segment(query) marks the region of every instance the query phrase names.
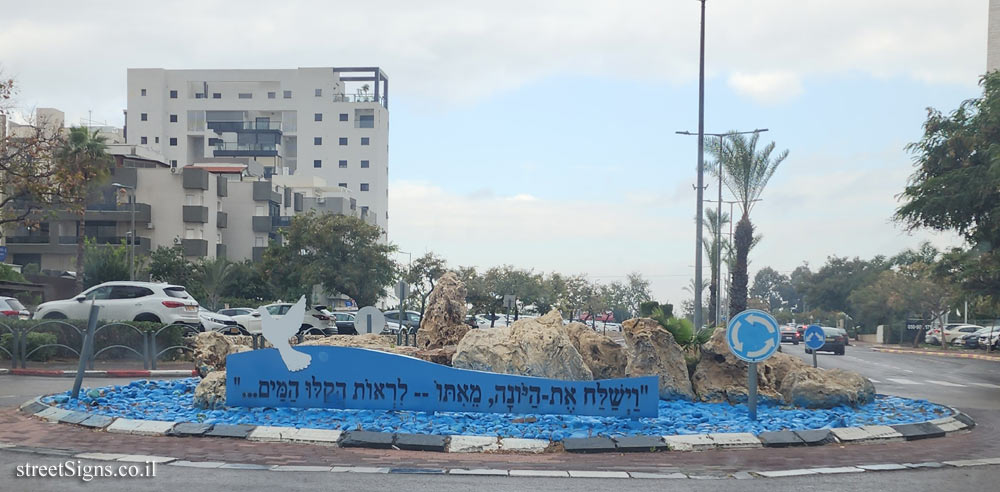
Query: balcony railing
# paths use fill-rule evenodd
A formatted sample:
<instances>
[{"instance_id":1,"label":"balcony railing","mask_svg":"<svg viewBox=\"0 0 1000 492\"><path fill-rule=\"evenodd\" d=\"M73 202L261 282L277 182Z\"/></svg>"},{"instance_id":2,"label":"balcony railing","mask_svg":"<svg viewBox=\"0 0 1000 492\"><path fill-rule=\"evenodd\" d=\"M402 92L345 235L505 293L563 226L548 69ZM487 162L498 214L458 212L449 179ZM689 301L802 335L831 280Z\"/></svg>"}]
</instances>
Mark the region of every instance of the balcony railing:
<instances>
[{"instance_id":1,"label":"balcony railing","mask_svg":"<svg viewBox=\"0 0 1000 492\"><path fill-rule=\"evenodd\" d=\"M221 142L223 143L218 143L213 146L216 151L277 151L277 144L240 144L229 142Z\"/></svg>"},{"instance_id":2,"label":"balcony railing","mask_svg":"<svg viewBox=\"0 0 1000 492\"><path fill-rule=\"evenodd\" d=\"M263 131L267 130L272 131L280 131L282 128L282 123L278 121L207 121L207 127L218 132L229 132L254 130Z\"/></svg>"},{"instance_id":3,"label":"balcony railing","mask_svg":"<svg viewBox=\"0 0 1000 492\"><path fill-rule=\"evenodd\" d=\"M34 235L12 236L7 236L6 239L7 243L14 244L48 244L50 240L49 234L43 235Z\"/></svg>"},{"instance_id":4,"label":"balcony railing","mask_svg":"<svg viewBox=\"0 0 1000 492\"><path fill-rule=\"evenodd\" d=\"M334 94L333 98L334 102L363 103L377 103L385 105L385 97L380 96L376 99L375 95L353 94L355 95L347 94Z\"/></svg>"}]
</instances>

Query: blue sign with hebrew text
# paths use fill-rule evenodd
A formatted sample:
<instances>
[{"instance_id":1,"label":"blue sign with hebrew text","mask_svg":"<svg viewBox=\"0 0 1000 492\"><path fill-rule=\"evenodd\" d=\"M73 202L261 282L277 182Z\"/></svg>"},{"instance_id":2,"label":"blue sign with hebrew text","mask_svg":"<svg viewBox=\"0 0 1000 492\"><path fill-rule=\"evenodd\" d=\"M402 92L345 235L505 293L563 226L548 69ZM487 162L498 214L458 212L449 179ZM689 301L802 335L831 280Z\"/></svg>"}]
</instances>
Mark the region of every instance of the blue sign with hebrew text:
<instances>
[{"instance_id":1,"label":"blue sign with hebrew text","mask_svg":"<svg viewBox=\"0 0 1000 492\"><path fill-rule=\"evenodd\" d=\"M368 409L502 413L566 414L629 417L656 417L658 410L658 376L584 381L570 381L457 369L406 356L358 348L326 346L298 346L294 348L307 365L299 370L290 370L278 349L270 348L233 354L227 357L226 402L228 406Z\"/></svg>"}]
</instances>

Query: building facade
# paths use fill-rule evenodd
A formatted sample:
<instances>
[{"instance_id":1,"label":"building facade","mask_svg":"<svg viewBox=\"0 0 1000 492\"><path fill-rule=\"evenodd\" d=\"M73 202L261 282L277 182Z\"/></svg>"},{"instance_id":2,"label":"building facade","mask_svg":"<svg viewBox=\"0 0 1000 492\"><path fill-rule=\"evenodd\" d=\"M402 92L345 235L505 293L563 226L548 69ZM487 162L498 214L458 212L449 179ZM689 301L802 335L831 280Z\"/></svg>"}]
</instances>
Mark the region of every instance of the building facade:
<instances>
[{"instance_id":1,"label":"building facade","mask_svg":"<svg viewBox=\"0 0 1000 492\"><path fill-rule=\"evenodd\" d=\"M250 174L320 178L331 186L346 188L356 200L356 208L372 223L388 231L388 79L378 67L346 68L329 67L267 70L195 70L129 69L125 134L127 144L150 146L172 167L228 162L246 163Z\"/></svg>"}]
</instances>

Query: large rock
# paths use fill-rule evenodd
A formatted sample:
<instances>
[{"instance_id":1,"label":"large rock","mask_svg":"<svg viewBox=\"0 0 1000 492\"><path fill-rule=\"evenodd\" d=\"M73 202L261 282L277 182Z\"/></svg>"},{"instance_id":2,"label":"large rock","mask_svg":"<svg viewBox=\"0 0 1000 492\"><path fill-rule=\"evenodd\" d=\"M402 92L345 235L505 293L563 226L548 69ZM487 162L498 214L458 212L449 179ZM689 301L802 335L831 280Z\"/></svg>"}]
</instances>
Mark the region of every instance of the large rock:
<instances>
[{"instance_id":1,"label":"large rock","mask_svg":"<svg viewBox=\"0 0 1000 492\"><path fill-rule=\"evenodd\" d=\"M232 336L223 335L217 332L212 331L197 334L194 341L193 357L196 369L202 377L213 371L225 369L226 357L231 354L251 350L251 345L250 337Z\"/></svg>"},{"instance_id":2,"label":"large rock","mask_svg":"<svg viewBox=\"0 0 1000 492\"><path fill-rule=\"evenodd\" d=\"M777 385L775 389L783 394L783 382L786 376L790 373L797 370L810 367L805 361L798 357L780 352L776 352L762 363L764 374Z\"/></svg>"},{"instance_id":3,"label":"large rock","mask_svg":"<svg viewBox=\"0 0 1000 492\"><path fill-rule=\"evenodd\" d=\"M193 403L195 407L207 409L219 409L225 407L226 397L226 370L222 370L209 373L200 381L194 392Z\"/></svg>"},{"instance_id":4,"label":"large rock","mask_svg":"<svg viewBox=\"0 0 1000 492\"><path fill-rule=\"evenodd\" d=\"M457 350L457 345L449 345L439 348L421 349L417 348L417 351L412 355L415 357L430 362L443 365L451 366L453 358Z\"/></svg>"},{"instance_id":5,"label":"large rock","mask_svg":"<svg viewBox=\"0 0 1000 492\"><path fill-rule=\"evenodd\" d=\"M467 290L463 283L454 272L447 272L439 278L428 298L428 302L423 315L417 335L417 346L422 349L435 349L450 345L456 345L471 328L464 323L467 310L466 303Z\"/></svg>"},{"instance_id":6,"label":"large rock","mask_svg":"<svg viewBox=\"0 0 1000 492\"><path fill-rule=\"evenodd\" d=\"M568 380L592 380L593 375L563 328L561 315L557 310L553 310L540 318L524 318L515 322L509 327L470 330L461 340L452 361L454 367L492 372Z\"/></svg>"},{"instance_id":7,"label":"large rock","mask_svg":"<svg viewBox=\"0 0 1000 492\"><path fill-rule=\"evenodd\" d=\"M703 401L739 403L747 402L748 393L747 381L748 364L732 354L725 340L726 328L717 328L710 339L701 348L700 358L694 371L691 376L691 381L694 392ZM777 391L773 368L769 371L766 364L758 364L757 370L758 392L759 397L777 400L782 397Z\"/></svg>"},{"instance_id":8,"label":"large rock","mask_svg":"<svg viewBox=\"0 0 1000 492\"><path fill-rule=\"evenodd\" d=\"M413 356L417 353L419 349L415 347L403 346L396 345L394 337L386 336L378 334L363 334L359 335L334 335L321 337L311 340L307 340L300 344L300 346L335 346L361 348L380 351L402 355Z\"/></svg>"},{"instance_id":9,"label":"large rock","mask_svg":"<svg viewBox=\"0 0 1000 492\"><path fill-rule=\"evenodd\" d=\"M634 318L623 322L623 332L631 353L628 358L624 376L631 377L650 375L659 375L659 395L661 399L693 399L694 395L683 351L674 339L671 333L650 318Z\"/></svg>"},{"instance_id":10,"label":"large rock","mask_svg":"<svg viewBox=\"0 0 1000 492\"><path fill-rule=\"evenodd\" d=\"M791 371L784 378L781 384L781 392L785 402L799 407L828 409L838 406L856 406L868 403L874 399L875 389L871 381L855 372L838 369L826 370L805 366Z\"/></svg>"},{"instance_id":11,"label":"large rock","mask_svg":"<svg viewBox=\"0 0 1000 492\"><path fill-rule=\"evenodd\" d=\"M598 333L581 323L574 322L564 326L564 328L574 346L583 358L585 364L590 370L594 379L608 379L625 377L625 370L628 359L625 348L607 336Z\"/></svg>"}]
</instances>

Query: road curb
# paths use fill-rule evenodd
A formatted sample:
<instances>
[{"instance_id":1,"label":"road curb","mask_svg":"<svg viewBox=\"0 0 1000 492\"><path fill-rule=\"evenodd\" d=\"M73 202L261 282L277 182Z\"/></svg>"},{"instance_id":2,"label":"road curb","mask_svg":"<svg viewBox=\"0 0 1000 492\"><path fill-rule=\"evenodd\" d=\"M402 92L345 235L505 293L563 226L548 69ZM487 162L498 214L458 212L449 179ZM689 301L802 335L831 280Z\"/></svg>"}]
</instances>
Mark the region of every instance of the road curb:
<instances>
[{"instance_id":1,"label":"road curb","mask_svg":"<svg viewBox=\"0 0 1000 492\"><path fill-rule=\"evenodd\" d=\"M877 352L890 353L924 355L938 356L943 357L962 358L978 360L982 360L1000 362L1000 357L994 357L981 354L975 354L955 353L935 351L919 350L898 349L878 347L874 346L870 349Z\"/></svg>"},{"instance_id":2,"label":"road curb","mask_svg":"<svg viewBox=\"0 0 1000 492\"><path fill-rule=\"evenodd\" d=\"M308 443L332 446L382 449L403 448L452 453L510 452L527 453L542 453L559 449L569 452L691 452L724 449L778 448L788 446L788 442L748 433L718 433L660 436L632 436L628 438L612 438L601 436L555 441L506 437L391 433L361 430L344 431L321 429L221 424L208 424L112 418L98 414L67 410L43 403L39 396L20 404L19 411L45 420L84 426L96 431L142 435L218 437L251 441ZM975 423L969 416L951 407L952 415L921 422L890 426L882 425L792 431L803 445L846 444L898 441L942 437L950 433L974 428ZM640 437L649 441L641 443L635 441Z\"/></svg>"},{"instance_id":3,"label":"road curb","mask_svg":"<svg viewBox=\"0 0 1000 492\"><path fill-rule=\"evenodd\" d=\"M806 468L775 470L747 470L715 475L696 472L655 473L636 471L610 470L577 470L494 468L446 468L341 466L336 464L303 466L291 465L190 461L175 457L120 454L99 452L78 452L71 450L25 446L0 441L0 449L46 456L70 457L82 460L114 462L145 462L154 461L158 464L169 466L210 469L232 469L271 472L396 474L422 474L509 477L581 479L664 480L695 479L770 479L831 474L879 473L932 468L961 468L1000 465L1000 457L923 463L860 463L855 465L817 466Z\"/></svg>"},{"instance_id":4,"label":"road curb","mask_svg":"<svg viewBox=\"0 0 1000 492\"><path fill-rule=\"evenodd\" d=\"M130 378L180 377L189 377L198 376L196 369L190 369L174 370L88 370L84 371L84 377ZM31 376L56 377L74 377L78 374L76 370L32 369L10 369L4 368L0 370L0 375Z\"/></svg>"}]
</instances>

